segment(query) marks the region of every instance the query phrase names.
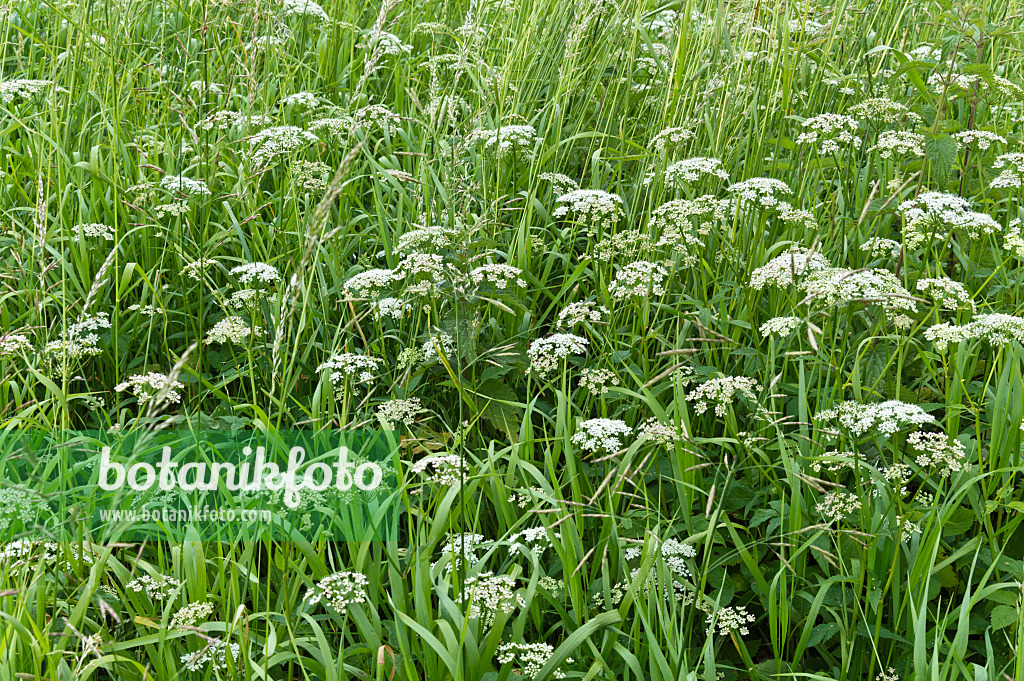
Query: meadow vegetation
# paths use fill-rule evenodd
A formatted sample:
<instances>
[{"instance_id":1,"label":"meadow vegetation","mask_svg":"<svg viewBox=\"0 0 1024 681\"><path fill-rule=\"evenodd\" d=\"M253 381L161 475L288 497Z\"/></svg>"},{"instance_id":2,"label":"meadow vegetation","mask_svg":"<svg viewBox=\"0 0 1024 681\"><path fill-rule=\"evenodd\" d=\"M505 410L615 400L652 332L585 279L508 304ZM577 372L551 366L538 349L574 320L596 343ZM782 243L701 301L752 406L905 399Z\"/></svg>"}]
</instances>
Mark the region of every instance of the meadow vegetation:
<instances>
[{"instance_id":1,"label":"meadow vegetation","mask_svg":"<svg viewBox=\"0 0 1024 681\"><path fill-rule=\"evenodd\" d=\"M1024 681L1024 316L1022 8L1015 0L652 1L644 0L249 0L7 0L0 10L0 480L0 681L445 679ZM47 498L19 475L17 432L330 429L392 429L402 541L309 541L48 542L22 520Z\"/></svg>"}]
</instances>

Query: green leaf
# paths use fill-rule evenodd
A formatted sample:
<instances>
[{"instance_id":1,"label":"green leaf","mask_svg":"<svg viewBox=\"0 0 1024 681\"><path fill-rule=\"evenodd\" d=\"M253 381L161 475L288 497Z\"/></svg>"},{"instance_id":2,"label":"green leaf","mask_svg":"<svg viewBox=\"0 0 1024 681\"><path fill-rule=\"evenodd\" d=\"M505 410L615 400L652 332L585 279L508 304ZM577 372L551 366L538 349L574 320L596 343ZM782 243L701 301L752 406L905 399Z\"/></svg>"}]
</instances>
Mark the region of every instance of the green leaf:
<instances>
[{"instance_id":1,"label":"green leaf","mask_svg":"<svg viewBox=\"0 0 1024 681\"><path fill-rule=\"evenodd\" d=\"M944 183L950 172L957 156L957 143L949 134L938 134L925 141L925 154L938 178L940 183Z\"/></svg>"},{"instance_id":2,"label":"green leaf","mask_svg":"<svg viewBox=\"0 0 1024 681\"><path fill-rule=\"evenodd\" d=\"M514 391L500 379L492 378L482 383L477 394L488 401L481 414L483 418L507 435L511 442L518 442L519 431L521 427L523 410Z\"/></svg>"},{"instance_id":3,"label":"green leaf","mask_svg":"<svg viewBox=\"0 0 1024 681\"><path fill-rule=\"evenodd\" d=\"M998 630L1019 622L1018 614L1016 608L1006 605L999 605L992 610L991 617L991 623L994 630Z\"/></svg>"},{"instance_id":4,"label":"green leaf","mask_svg":"<svg viewBox=\"0 0 1024 681\"><path fill-rule=\"evenodd\" d=\"M817 625L813 628L807 643L807 647L814 648L830 640L838 634L840 630L840 626L834 622L829 622Z\"/></svg>"}]
</instances>

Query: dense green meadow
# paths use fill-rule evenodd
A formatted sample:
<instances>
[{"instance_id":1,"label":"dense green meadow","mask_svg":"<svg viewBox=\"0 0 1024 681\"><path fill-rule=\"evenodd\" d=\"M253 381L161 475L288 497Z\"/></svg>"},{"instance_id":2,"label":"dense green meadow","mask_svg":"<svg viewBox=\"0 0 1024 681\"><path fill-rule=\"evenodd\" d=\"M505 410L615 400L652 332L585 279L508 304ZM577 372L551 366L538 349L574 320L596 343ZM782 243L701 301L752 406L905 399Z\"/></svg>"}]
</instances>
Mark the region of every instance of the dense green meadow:
<instances>
[{"instance_id":1,"label":"dense green meadow","mask_svg":"<svg viewBox=\"0 0 1024 681\"><path fill-rule=\"evenodd\" d=\"M0 14L0 681L395 680L617 679L646 680L1024 681L1024 226L1023 7L1014 1L810 0L386 0L380 3L292 0L6 0ZM340 540L311 532L303 541L90 541L54 541L27 517L52 501L26 470L19 432L167 433L204 430L393 430L393 493L401 541ZM74 470L99 475L90 459ZM348 503L325 493L322 507Z\"/></svg>"}]
</instances>

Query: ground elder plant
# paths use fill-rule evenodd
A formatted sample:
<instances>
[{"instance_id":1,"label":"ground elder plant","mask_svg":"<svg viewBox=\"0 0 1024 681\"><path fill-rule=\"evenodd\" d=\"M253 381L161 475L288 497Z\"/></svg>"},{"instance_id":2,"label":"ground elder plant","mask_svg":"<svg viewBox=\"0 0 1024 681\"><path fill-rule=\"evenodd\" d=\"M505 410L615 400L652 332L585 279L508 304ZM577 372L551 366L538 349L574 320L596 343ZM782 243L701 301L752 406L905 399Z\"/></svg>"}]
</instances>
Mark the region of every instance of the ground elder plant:
<instances>
[{"instance_id":1,"label":"ground elder plant","mask_svg":"<svg viewBox=\"0 0 1024 681\"><path fill-rule=\"evenodd\" d=\"M2 679L441 680L580 679L722 681L804 678L832 681L1024 681L1024 232L1024 65L1020 1L890 0L662 3L632 0L120 1L80 3L15 0L0 9L0 627ZM105 490L99 439L123 446L173 439L185 449L212 435L286 434L380 437L386 481L378 490L306 489L281 534L262 539L218 520L219 535L168 538L166 519L96 525L110 503L137 511L204 506L228 488ZM285 488L239 493L237 505L292 499ZM387 537L357 534L361 514L387 523ZM80 504L59 506L61 480L79 480Z\"/></svg>"}]
</instances>

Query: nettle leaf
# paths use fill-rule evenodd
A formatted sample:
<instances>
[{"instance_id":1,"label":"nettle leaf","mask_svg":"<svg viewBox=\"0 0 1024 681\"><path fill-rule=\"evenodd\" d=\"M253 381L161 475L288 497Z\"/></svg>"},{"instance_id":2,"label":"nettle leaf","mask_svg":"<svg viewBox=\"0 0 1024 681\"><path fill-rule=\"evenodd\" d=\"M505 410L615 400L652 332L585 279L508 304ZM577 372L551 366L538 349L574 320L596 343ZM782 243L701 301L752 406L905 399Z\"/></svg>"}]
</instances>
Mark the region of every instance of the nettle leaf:
<instances>
[{"instance_id":1,"label":"nettle leaf","mask_svg":"<svg viewBox=\"0 0 1024 681\"><path fill-rule=\"evenodd\" d=\"M836 636L840 631L840 625L835 622L829 622L817 625L813 628L807 644L807 648L813 648L827 642Z\"/></svg>"},{"instance_id":2,"label":"nettle leaf","mask_svg":"<svg viewBox=\"0 0 1024 681\"><path fill-rule=\"evenodd\" d=\"M500 379L489 379L481 384L478 391L478 397L487 401L481 416L499 430L505 433L513 444L517 442L522 421L523 410L514 391Z\"/></svg>"},{"instance_id":3,"label":"nettle leaf","mask_svg":"<svg viewBox=\"0 0 1024 681\"><path fill-rule=\"evenodd\" d=\"M962 70L965 74L978 75L983 78L990 89L995 89L996 85L993 71L990 65L986 64L974 64L966 67Z\"/></svg>"},{"instance_id":4,"label":"nettle leaf","mask_svg":"<svg viewBox=\"0 0 1024 681\"><path fill-rule=\"evenodd\" d=\"M938 178L940 183L944 183L951 171L957 156L957 143L950 135L943 133L927 136L925 143L925 154Z\"/></svg>"},{"instance_id":5,"label":"nettle leaf","mask_svg":"<svg viewBox=\"0 0 1024 681\"><path fill-rule=\"evenodd\" d=\"M1002 629L1018 622L1018 614L1016 608L1006 605L997 605L992 611L990 621L994 630Z\"/></svg>"}]
</instances>

